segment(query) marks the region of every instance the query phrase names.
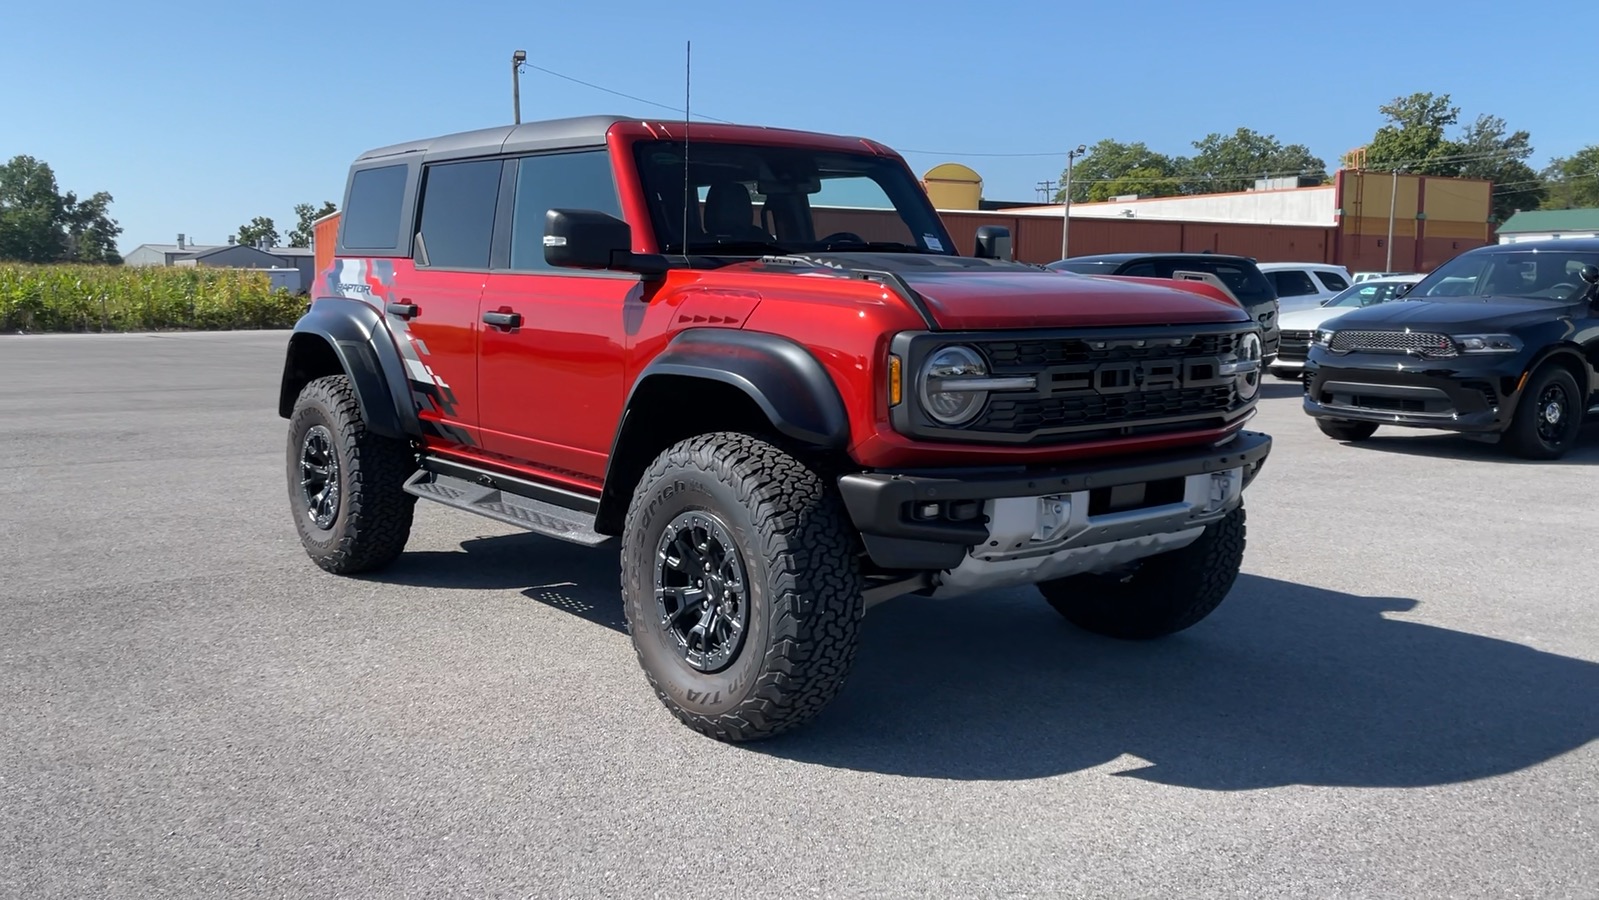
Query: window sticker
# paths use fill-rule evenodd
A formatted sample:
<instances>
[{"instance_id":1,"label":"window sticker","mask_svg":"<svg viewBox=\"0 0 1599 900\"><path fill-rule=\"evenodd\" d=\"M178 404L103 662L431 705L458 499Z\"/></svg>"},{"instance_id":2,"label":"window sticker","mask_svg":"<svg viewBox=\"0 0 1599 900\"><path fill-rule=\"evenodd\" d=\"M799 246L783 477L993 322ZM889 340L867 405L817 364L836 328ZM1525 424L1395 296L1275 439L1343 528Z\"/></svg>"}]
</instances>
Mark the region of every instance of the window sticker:
<instances>
[{"instance_id":1,"label":"window sticker","mask_svg":"<svg viewBox=\"0 0 1599 900\"><path fill-rule=\"evenodd\" d=\"M935 236L923 234L923 242L927 249L937 252L942 252L944 249L941 242Z\"/></svg>"}]
</instances>

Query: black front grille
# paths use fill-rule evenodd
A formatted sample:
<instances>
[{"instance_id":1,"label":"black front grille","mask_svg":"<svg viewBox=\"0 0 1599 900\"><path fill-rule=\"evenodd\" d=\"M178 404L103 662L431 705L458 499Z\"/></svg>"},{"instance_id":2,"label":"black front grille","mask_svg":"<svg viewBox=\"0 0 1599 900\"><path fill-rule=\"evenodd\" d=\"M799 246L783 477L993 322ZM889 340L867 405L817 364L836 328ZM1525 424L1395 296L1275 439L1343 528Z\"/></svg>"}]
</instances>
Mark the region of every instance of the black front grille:
<instances>
[{"instance_id":1,"label":"black front grille","mask_svg":"<svg viewBox=\"0 0 1599 900\"><path fill-rule=\"evenodd\" d=\"M982 346L994 370L1007 373L1026 372L1049 366L1107 362L1177 359L1193 356L1210 356L1232 353L1239 336L1228 334L1195 336L1188 338L1150 337L1145 347L1119 345L1115 346L1088 338L1069 338L987 342Z\"/></svg>"},{"instance_id":2,"label":"black front grille","mask_svg":"<svg viewBox=\"0 0 1599 900\"><path fill-rule=\"evenodd\" d=\"M1173 328L1119 334L1101 340L1089 335L985 341L980 343L994 376L1034 375L1039 383L1036 392L993 392L982 415L962 431L977 434L1005 434L1030 442L1085 440L1216 426L1245 404L1237 398L1233 377L1221 375L1217 365L1237 349L1240 333L1185 334Z\"/></svg>"},{"instance_id":3,"label":"black front grille","mask_svg":"<svg viewBox=\"0 0 1599 900\"><path fill-rule=\"evenodd\" d=\"M1437 333L1398 331L1336 331L1329 346L1336 351L1389 352L1407 353L1414 352L1432 355L1448 355L1453 353L1454 346L1452 340L1446 335Z\"/></svg>"},{"instance_id":4,"label":"black front grille","mask_svg":"<svg viewBox=\"0 0 1599 900\"><path fill-rule=\"evenodd\" d=\"M1110 396L1098 395L1082 395L1064 398L1009 398L1001 394L992 395L988 408L975 426L981 430L1017 433L1096 426L1118 426L1143 421L1195 417L1225 412L1233 405L1234 395L1233 387L1217 387L1152 391Z\"/></svg>"},{"instance_id":5,"label":"black front grille","mask_svg":"<svg viewBox=\"0 0 1599 900\"><path fill-rule=\"evenodd\" d=\"M1282 331L1277 355L1279 359L1290 360L1307 360L1310 346L1316 333L1309 331Z\"/></svg>"}]
</instances>

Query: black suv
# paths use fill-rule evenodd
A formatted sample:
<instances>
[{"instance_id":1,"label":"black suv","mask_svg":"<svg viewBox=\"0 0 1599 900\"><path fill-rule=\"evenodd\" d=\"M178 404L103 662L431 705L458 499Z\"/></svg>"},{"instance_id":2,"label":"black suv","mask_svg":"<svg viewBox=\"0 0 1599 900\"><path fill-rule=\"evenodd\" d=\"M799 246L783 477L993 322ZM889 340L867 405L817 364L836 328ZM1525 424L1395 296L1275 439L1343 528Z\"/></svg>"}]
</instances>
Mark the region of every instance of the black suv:
<instances>
[{"instance_id":1,"label":"black suv","mask_svg":"<svg viewBox=\"0 0 1599 900\"><path fill-rule=\"evenodd\" d=\"M1072 257L1047 264L1046 268L1083 274L1173 279L1174 273L1195 272L1214 276L1262 326L1263 359L1269 362L1276 354L1279 340L1278 297L1275 289L1251 258L1205 252L1123 252Z\"/></svg>"},{"instance_id":2,"label":"black suv","mask_svg":"<svg viewBox=\"0 0 1599 900\"><path fill-rule=\"evenodd\" d=\"M1343 441L1364 440L1385 424L1495 436L1520 457L1557 459L1573 447L1586 415L1599 411L1599 239L1568 239L1486 246L1459 255L1422 280L1399 301L1356 310L1323 324L1307 354L1303 408L1327 435Z\"/></svg>"}]
</instances>

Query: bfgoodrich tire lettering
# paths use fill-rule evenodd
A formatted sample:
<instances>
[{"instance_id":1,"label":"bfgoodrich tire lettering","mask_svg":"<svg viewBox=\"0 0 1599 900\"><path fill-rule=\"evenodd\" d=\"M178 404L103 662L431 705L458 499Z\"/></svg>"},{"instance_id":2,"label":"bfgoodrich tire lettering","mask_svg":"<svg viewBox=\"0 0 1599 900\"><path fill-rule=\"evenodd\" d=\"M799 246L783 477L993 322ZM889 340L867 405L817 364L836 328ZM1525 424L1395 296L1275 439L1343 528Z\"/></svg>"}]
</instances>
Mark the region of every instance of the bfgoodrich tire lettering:
<instances>
[{"instance_id":1,"label":"bfgoodrich tire lettering","mask_svg":"<svg viewBox=\"0 0 1599 900\"><path fill-rule=\"evenodd\" d=\"M625 612L638 661L660 701L681 721L700 732L724 741L749 741L773 736L810 721L838 694L853 663L862 608L862 586L855 559L855 541L835 489L819 473L775 445L747 434L717 433L688 439L664 451L645 471L628 510L620 557ZM703 511L732 541L742 568L744 613L737 651L714 667L686 658L680 632L675 634L657 604L659 549L668 528L695 518L684 513Z\"/></svg>"},{"instance_id":2,"label":"bfgoodrich tire lettering","mask_svg":"<svg viewBox=\"0 0 1599 900\"><path fill-rule=\"evenodd\" d=\"M1581 430L1587 398L1569 371L1558 364L1546 363L1529 379L1505 436L1506 447L1517 455L1528 459L1551 460L1561 458L1575 445Z\"/></svg>"},{"instance_id":3,"label":"bfgoodrich tire lettering","mask_svg":"<svg viewBox=\"0 0 1599 900\"><path fill-rule=\"evenodd\" d=\"M338 375L312 380L300 393L289 421L286 467L288 493L296 529L307 553L320 568L338 575L374 571L392 562L404 549L412 523L415 498L403 490L404 481L416 466L406 443L368 432L348 376Z\"/></svg>"},{"instance_id":4,"label":"bfgoodrich tire lettering","mask_svg":"<svg viewBox=\"0 0 1599 900\"><path fill-rule=\"evenodd\" d=\"M1241 505L1221 520L1209 526L1197 540L1183 548L1143 560L1127 575L1082 575L1041 583L1038 588L1050 605L1073 624L1091 632L1121 639L1148 639L1168 635L1191 627L1210 615L1231 591L1240 570L1245 546L1245 512Z\"/></svg>"}]
</instances>

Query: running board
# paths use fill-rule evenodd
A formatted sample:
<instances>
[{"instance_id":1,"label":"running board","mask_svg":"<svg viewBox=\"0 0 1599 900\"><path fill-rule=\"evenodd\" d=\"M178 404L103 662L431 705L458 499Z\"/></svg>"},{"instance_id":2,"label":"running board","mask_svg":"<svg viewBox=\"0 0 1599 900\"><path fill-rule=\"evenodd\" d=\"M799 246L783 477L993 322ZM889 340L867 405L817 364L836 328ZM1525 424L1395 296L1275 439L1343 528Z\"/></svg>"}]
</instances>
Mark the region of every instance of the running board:
<instances>
[{"instance_id":1,"label":"running board","mask_svg":"<svg viewBox=\"0 0 1599 900\"><path fill-rule=\"evenodd\" d=\"M612 537L596 533L593 528L595 517L591 514L566 508L453 476L436 473L424 469L417 472L406 481L404 489L407 493L550 537L590 547L601 546L611 541Z\"/></svg>"}]
</instances>

